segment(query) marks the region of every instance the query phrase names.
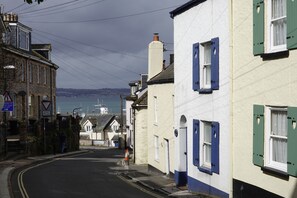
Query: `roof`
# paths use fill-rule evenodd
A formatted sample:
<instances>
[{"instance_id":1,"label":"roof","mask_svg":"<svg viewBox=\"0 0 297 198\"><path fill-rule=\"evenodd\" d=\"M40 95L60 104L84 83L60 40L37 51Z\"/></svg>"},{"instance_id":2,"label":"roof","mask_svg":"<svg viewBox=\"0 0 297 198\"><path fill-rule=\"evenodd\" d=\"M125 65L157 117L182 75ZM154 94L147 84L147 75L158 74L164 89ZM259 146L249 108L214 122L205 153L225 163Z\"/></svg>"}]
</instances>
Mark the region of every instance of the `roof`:
<instances>
[{"instance_id":1,"label":"roof","mask_svg":"<svg viewBox=\"0 0 297 198\"><path fill-rule=\"evenodd\" d=\"M148 85L157 84L174 83L174 63L171 64L158 74L152 78L147 82Z\"/></svg>"},{"instance_id":2,"label":"roof","mask_svg":"<svg viewBox=\"0 0 297 198\"><path fill-rule=\"evenodd\" d=\"M173 18L178 15L186 11L199 4L207 0L192 0L183 5L170 12L170 17Z\"/></svg>"},{"instance_id":3,"label":"roof","mask_svg":"<svg viewBox=\"0 0 297 198\"><path fill-rule=\"evenodd\" d=\"M31 44L31 48L34 50L50 50L51 52L52 49L51 44Z\"/></svg>"},{"instance_id":4,"label":"roof","mask_svg":"<svg viewBox=\"0 0 297 198\"><path fill-rule=\"evenodd\" d=\"M107 127L113 120L115 117L115 115L107 114L101 114L103 115L98 115L94 116L90 115L87 115L83 118L82 119L80 123L82 126L88 119L92 124L93 126L97 126L95 128L96 131L103 131L103 129Z\"/></svg>"},{"instance_id":5,"label":"roof","mask_svg":"<svg viewBox=\"0 0 297 198\"><path fill-rule=\"evenodd\" d=\"M142 107L146 108L147 106L147 90L143 95L136 100L132 105L132 107L136 108L140 108Z\"/></svg>"}]
</instances>

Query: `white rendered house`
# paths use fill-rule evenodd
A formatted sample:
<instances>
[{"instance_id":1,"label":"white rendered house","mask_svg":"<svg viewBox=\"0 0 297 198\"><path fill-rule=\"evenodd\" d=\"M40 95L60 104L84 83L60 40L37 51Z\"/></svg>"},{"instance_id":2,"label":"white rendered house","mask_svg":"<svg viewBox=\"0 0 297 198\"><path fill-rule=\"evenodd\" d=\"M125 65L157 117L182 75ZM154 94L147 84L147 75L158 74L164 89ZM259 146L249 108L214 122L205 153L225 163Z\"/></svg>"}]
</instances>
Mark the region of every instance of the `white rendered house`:
<instances>
[{"instance_id":1,"label":"white rendered house","mask_svg":"<svg viewBox=\"0 0 297 198\"><path fill-rule=\"evenodd\" d=\"M230 61L231 57L229 48L230 36L229 30L230 24L229 1L225 0L218 1L210 0L205 1L199 0L193 0L181 6L170 13L174 24L174 48L175 52L174 61L174 106L175 146L176 150L175 167L175 180L177 185L187 185L190 191L205 193L221 197L229 197L232 193L232 137L231 116Z\"/></svg>"}]
</instances>

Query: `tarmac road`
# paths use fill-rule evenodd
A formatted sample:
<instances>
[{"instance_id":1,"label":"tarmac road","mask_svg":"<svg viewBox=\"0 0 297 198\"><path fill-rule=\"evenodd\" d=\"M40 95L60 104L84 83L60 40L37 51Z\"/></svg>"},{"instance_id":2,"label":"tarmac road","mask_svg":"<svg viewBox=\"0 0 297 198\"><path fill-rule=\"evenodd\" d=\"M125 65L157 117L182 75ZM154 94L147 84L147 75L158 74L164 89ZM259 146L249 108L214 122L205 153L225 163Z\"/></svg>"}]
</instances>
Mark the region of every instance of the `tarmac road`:
<instances>
[{"instance_id":1,"label":"tarmac road","mask_svg":"<svg viewBox=\"0 0 297 198\"><path fill-rule=\"evenodd\" d=\"M46 198L78 198L85 197L90 198L94 197L131 198L136 197L138 198L161 197L138 187L129 184L118 175L125 170L117 165L117 162L122 159L123 151L116 149L102 149L100 150L93 150L92 152L70 157L57 158L40 164L34 165L17 170L12 175L11 182L14 198L24 198L22 197L39 198L41 197Z\"/></svg>"}]
</instances>

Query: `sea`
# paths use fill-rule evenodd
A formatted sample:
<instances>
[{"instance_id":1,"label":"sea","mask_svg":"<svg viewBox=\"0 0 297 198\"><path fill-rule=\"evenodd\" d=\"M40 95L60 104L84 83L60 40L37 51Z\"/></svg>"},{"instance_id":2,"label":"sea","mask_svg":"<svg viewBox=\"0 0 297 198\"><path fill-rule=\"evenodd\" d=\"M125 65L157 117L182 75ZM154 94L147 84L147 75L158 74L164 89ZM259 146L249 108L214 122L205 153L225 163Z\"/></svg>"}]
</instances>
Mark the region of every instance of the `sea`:
<instances>
[{"instance_id":1,"label":"sea","mask_svg":"<svg viewBox=\"0 0 297 198\"><path fill-rule=\"evenodd\" d=\"M107 107L108 109L108 113L115 114L120 114L121 112L121 100L120 95L94 95L90 96L88 95L86 96L58 96L56 97L56 101L57 113L66 114L73 114L73 110L74 111L80 115L91 113L97 113L98 111L98 107L100 106ZM123 111L125 111L125 99L123 99Z\"/></svg>"}]
</instances>

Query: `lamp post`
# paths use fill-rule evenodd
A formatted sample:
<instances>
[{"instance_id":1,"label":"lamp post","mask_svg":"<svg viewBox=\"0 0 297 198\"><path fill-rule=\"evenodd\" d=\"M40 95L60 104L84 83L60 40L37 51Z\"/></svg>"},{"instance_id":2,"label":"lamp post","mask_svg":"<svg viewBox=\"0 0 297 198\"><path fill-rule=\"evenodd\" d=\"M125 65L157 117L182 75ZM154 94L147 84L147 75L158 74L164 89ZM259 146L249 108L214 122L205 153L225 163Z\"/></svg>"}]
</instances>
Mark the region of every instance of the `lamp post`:
<instances>
[{"instance_id":1,"label":"lamp post","mask_svg":"<svg viewBox=\"0 0 297 198\"><path fill-rule=\"evenodd\" d=\"M4 132L4 153L6 157L7 151L7 116L6 114L7 110L3 108L2 110L3 112L3 116ZM6 93L7 89L7 81L6 70L15 69L15 66L13 65L6 65L8 66L3 66L4 83L4 93ZM4 106L6 101L5 102L5 97L4 100Z\"/></svg>"},{"instance_id":2,"label":"lamp post","mask_svg":"<svg viewBox=\"0 0 297 198\"><path fill-rule=\"evenodd\" d=\"M77 107L79 108L74 108L73 110L73 114L72 114L74 118L74 115L75 111L81 109L81 107Z\"/></svg>"}]
</instances>

